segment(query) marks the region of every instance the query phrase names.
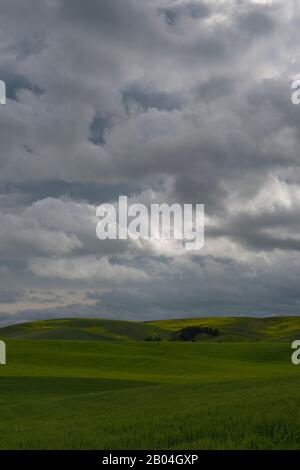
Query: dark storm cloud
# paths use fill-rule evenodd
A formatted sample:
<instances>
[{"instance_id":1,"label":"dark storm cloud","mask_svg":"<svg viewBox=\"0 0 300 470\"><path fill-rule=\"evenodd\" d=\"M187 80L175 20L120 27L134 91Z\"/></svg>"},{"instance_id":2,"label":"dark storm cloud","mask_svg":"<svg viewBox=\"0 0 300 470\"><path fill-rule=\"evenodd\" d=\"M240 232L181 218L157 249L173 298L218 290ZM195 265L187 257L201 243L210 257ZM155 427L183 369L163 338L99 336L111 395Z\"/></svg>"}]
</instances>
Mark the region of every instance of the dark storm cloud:
<instances>
[{"instance_id":1,"label":"dark storm cloud","mask_svg":"<svg viewBox=\"0 0 300 470\"><path fill-rule=\"evenodd\" d=\"M106 143L105 142L105 130L109 127L109 123L106 118L96 114L93 119L90 125L90 140L93 144L97 145Z\"/></svg>"},{"instance_id":2,"label":"dark storm cloud","mask_svg":"<svg viewBox=\"0 0 300 470\"><path fill-rule=\"evenodd\" d=\"M187 2L187 3L171 5L165 8L160 8L159 11L163 16L167 24L172 25L182 16L187 16L193 18L203 18L209 16L210 10L209 6L207 4L200 2Z\"/></svg>"},{"instance_id":3,"label":"dark storm cloud","mask_svg":"<svg viewBox=\"0 0 300 470\"><path fill-rule=\"evenodd\" d=\"M276 12L278 15L279 11L272 7L267 9L262 5L259 9L256 5L255 7L246 10L245 13L238 15L237 25L245 35L251 37L266 36L270 34L275 28L279 20L279 18L275 16Z\"/></svg>"},{"instance_id":4,"label":"dark storm cloud","mask_svg":"<svg viewBox=\"0 0 300 470\"><path fill-rule=\"evenodd\" d=\"M128 84L122 91L122 95L123 101L128 111L128 107L134 102L141 106L145 110L151 108L155 108L159 110L165 110L170 111L182 108L186 100L184 96L180 96L180 93L170 93L154 89L149 85L141 83L132 84Z\"/></svg>"},{"instance_id":5,"label":"dark storm cloud","mask_svg":"<svg viewBox=\"0 0 300 470\"><path fill-rule=\"evenodd\" d=\"M18 92L21 90L29 90L35 93L43 93L39 88L32 84L30 82L26 77L19 75L9 74L8 70L2 69L0 72L1 79L5 82L6 86L6 95L7 99L18 100Z\"/></svg>"},{"instance_id":6,"label":"dark storm cloud","mask_svg":"<svg viewBox=\"0 0 300 470\"><path fill-rule=\"evenodd\" d=\"M298 48L300 13L296 2L233 0L194 1L136 0L28 0L2 0L0 7L0 78L7 81L8 105L0 109L0 296L2 321L78 315L96 315L143 319L156 317L205 314L249 314L296 313L299 308L299 249L300 171L299 167L300 109L290 103L290 83L300 71ZM95 236L97 204L115 202L120 194L127 194L134 202L205 203L207 219L206 243L203 252L188 255L177 245L168 247L130 242L99 242Z\"/></svg>"},{"instance_id":7,"label":"dark storm cloud","mask_svg":"<svg viewBox=\"0 0 300 470\"><path fill-rule=\"evenodd\" d=\"M227 218L223 218L223 222L214 228L212 227L207 230L207 235L214 237L229 237L247 248L251 250L264 252L271 251L276 249L290 251L300 251L300 240L299 236L300 230L300 206L296 204L290 207L278 206L273 207L271 211L268 212L262 209L253 214L242 210L237 214L231 216L227 213Z\"/></svg>"},{"instance_id":8,"label":"dark storm cloud","mask_svg":"<svg viewBox=\"0 0 300 470\"><path fill-rule=\"evenodd\" d=\"M21 298L22 298L22 293L18 291L15 291L10 290L6 291L0 291L0 304L7 304L14 303Z\"/></svg>"}]
</instances>

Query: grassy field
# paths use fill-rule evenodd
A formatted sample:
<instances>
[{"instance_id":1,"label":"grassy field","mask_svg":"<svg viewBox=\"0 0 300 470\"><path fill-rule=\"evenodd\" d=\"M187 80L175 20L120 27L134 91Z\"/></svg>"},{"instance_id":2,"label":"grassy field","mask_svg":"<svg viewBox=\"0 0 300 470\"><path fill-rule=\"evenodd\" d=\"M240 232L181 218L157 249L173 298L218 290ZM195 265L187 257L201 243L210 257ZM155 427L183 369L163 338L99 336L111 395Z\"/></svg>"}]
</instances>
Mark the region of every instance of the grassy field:
<instances>
[{"instance_id":1,"label":"grassy field","mask_svg":"<svg viewBox=\"0 0 300 470\"><path fill-rule=\"evenodd\" d=\"M300 449L300 368L292 365L290 359L290 342L274 342L274 333L271 341L233 342L149 342L128 340L129 332L135 331L137 340L154 327L167 331L178 326L178 321L163 325L142 325L138 331L133 324L120 334L121 340L102 341L74 340L68 328L67 339L7 339L7 366L0 366L0 449L244 449ZM6 329L6 336L18 336L15 331L26 331L25 325ZM121 325L106 326L112 337ZM44 338L43 325L36 327ZM260 339L261 332L258 328L256 339ZM80 323L79 330L87 324ZM246 329L242 323L239 331ZM0 329L0 339L5 336ZM299 328L296 320L295 331ZM62 331L57 337L63 338Z\"/></svg>"}]
</instances>

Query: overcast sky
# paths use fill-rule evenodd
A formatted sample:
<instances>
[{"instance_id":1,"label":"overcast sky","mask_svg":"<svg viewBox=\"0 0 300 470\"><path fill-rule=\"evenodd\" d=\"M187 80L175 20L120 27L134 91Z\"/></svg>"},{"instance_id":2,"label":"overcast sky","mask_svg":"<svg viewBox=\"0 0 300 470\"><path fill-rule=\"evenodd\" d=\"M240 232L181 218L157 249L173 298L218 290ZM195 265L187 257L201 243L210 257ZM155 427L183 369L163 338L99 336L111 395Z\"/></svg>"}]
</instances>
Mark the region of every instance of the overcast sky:
<instances>
[{"instance_id":1,"label":"overcast sky","mask_svg":"<svg viewBox=\"0 0 300 470\"><path fill-rule=\"evenodd\" d=\"M92 316L142 320L182 316L300 314L300 107L291 103L291 82L300 76L300 9L298 0L206 0L0 0L0 78L7 83L7 103L0 111L0 324L29 319L75 316ZM99 241L96 237L96 207L103 202L115 202L120 195L127 195L131 201L206 204L206 237L204 250L187 253L178 242Z\"/></svg>"}]
</instances>

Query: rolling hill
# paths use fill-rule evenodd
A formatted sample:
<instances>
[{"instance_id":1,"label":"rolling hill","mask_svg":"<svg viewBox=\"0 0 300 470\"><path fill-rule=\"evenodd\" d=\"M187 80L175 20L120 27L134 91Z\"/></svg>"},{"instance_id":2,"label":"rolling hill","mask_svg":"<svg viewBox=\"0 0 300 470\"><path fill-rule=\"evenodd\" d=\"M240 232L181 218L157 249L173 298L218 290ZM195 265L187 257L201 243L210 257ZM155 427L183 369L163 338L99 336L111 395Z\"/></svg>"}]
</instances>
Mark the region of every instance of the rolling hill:
<instances>
[{"instance_id":1,"label":"rolling hill","mask_svg":"<svg viewBox=\"0 0 300 470\"><path fill-rule=\"evenodd\" d=\"M217 342L248 341L265 341L288 342L300 337L300 317L269 317L265 318L243 317L216 317L163 320L147 322L126 321L102 319L86 319L74 318L37 321L18 324L0 328L0 338L31 339L93 340L136 341L142 341L153 335L159 336L163 340L168 340L172 337L172 333L188 326L206 326L218 329L219 335L213 338L206 335L200 335L197 340Z\"/></svg>"},{"instance_id":2,"label":"rolling hill","mask_svg":"<svg viewBox=\"0 0 300 470\"><path fill-rule=\"evenodd\" d=\"M125 321L101 319L91 319L69 318L67 319L57 319L37 321L18 324L2 328L0 328L0 338L41 339L84 340L110 340L121 341L132 340L136 341L141 340L145 340L147 336L155 334L165 339L169 337L169 332L157 326L141 322Z\"/></svg>"},{"instance_id":3,"label":"rolling hill","mask_svg":"<svg viewBox=\"0 0 300 470\"><path fill-rule=\"evenodd\" d=\"M173 332L188 326L206 326L219 329L219 337L209 339L216 342L242 341L262 341L289 342L300 337L300 316L274 316L272 317L259 318L255 317L218 317L196 318L180 319L155 321L150 323L153 327L158 326L163 329Z\"/></svg>"}]
</instances>

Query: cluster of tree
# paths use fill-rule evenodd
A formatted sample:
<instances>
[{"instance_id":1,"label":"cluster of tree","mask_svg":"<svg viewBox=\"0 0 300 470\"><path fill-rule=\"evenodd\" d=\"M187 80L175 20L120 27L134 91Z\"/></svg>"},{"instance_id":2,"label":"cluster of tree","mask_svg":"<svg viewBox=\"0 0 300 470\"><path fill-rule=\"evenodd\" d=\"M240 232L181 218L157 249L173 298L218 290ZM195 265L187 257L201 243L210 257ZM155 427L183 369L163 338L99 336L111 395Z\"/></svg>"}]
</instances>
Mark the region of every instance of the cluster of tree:
<instances>
[{"instance_id":1,"label":"cluster of tree","mask_svg":"<svg viewBox=\"0 0 300 470\"><path fill-rule=\"evenodd\" d=\"M190 326L183 328L173 333L172 338L173 341L179 340L184 341L192 341L196 340L197 336L205 334L210 336L215 337L219 335L219 332L217 328L215 328L204 326Z\"/></svg>"},{"instance_id":2,"label":"cluster of tree","mask_svg":"<svg viewBox=\"0 0 300 470\"><path fill-rule=\"evenodd\" d=\"M158 335L154 333L155 334L152 334L146 337L145 340L146 341L162 341L162 338Z\"/></svg>"}]
</instances>

